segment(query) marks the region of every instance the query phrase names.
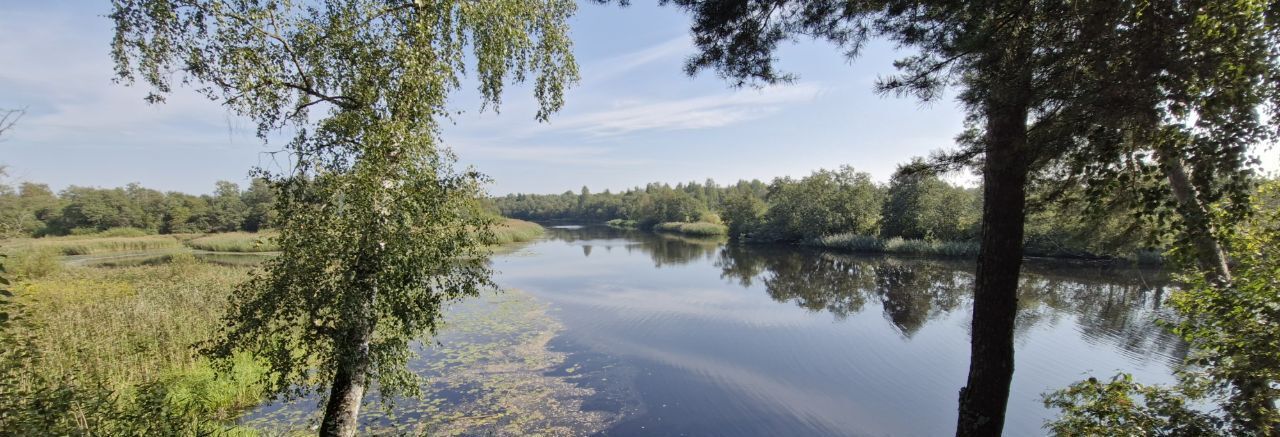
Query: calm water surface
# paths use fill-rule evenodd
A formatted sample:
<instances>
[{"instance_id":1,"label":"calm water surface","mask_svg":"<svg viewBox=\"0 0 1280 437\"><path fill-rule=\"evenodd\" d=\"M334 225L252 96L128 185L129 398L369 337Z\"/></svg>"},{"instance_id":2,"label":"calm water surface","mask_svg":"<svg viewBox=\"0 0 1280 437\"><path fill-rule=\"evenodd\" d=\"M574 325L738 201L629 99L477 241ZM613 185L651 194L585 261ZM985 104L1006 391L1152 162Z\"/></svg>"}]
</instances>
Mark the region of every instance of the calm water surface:
<instances>
[{"instance_id":1,"label":"calm water surface","mask_svg":"<svg viewBox=\"0 0 1280 437\"><path fill-rule=\"evenodd\" d=\"M605 433L609 435L810 435L939 436L953 433L957 395L968 371L972 262L856 255L778 246L747 246L591 226L548 229L548 238L494 260L500 286L525 290L551 306L550 314L565 326L550 346L569 355L567 369L585 369L577 384L616 386L622 378L630 394L586 404L582 408L627 410ZM1040 403L1041 394L1093 374L1104 377L1123 370L1146 382L1171 382L1171 367L1185 352L1185 345L1153 323L1164 314L1161 302L1168 289L1157 272L1032 262L1025 266L1016 334L1017 358L1005 435L1041 435L1043 422L1054 414Z\"/></svg>"}]
</instances>

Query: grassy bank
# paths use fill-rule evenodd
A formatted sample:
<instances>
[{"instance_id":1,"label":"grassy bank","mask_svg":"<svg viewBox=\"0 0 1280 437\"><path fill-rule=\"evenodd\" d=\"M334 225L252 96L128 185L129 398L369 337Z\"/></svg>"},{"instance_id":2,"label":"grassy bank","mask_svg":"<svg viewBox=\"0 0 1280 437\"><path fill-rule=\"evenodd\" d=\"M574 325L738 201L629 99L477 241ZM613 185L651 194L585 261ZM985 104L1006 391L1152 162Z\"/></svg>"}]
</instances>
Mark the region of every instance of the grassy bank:
<instances>
[{"instance_id":1,"label":"grassy bank","mask_svg":"<svg viewBox=\"0 0 1280 437\"><path fill-rule=\"evenodd\" d=\"M838 234L820 238L802 243L804 245L857 252L952 257L968 257L977 256L979 245L974 242L952 242L917 240L909 240L895 237L887 239L871 236L851 234Z\"/></svg>"},{"instance_id":2,"label":"grassy bank","mask_svg":"<svg viewBox=\"0 0 1280 437\"><path fill-rule=\"evenodd\" d=\"M275 233L270 230L258 233L242 232L234 232L211 234L188 240L184 243L193 249L217 252L236 252L240 253L253 252L272 252L280 250L274 241Z\"/></svg>"},{"instance_id":3,"label":"grassy bank","mask_svg":"<svg viewBox=\"0 0 1280 437\"><path fill-rule=\"evenodd\" d=\"M67 256L74 255L87 255L114 252L155 250L179 248L183 245L176 237L168 235L117 236L84 235L69 236L13 239L4 243L5 251L11 253L48 251Z\"/></svg>"},{"instance_id":4,"label":"grassy bank","mask_svg":"<svg viewBox=\"0 0 1280 437\"><path fill-rule=\"evenodd\" d=\"M802 245L855 252L968 258L977 256L979 249L978 242L962 241L935 241L895 238L884 239L880 237L854 234L837 234L799 243ZM1106 256L1086 253L1062 251L1030 245L1024 249L1025 256L1077 260L1121 261L1147 265L1157 265L1163 263L1163 258L1159 252L1151 251L1140 251L1124 257Z\"/></svg>"},{"instance_id":5,"label":"grassy bank","mask_svg":"<svg viewBox=\"0 0 1280 437\"><path fill-rule=\"evenodd\" d=\"M536 223L516 219L504 218L493 229L495 240L498 244L506 244L524 242L535 240L543 235L546 229Z\"/></svg>"},{"instance_id":6,"label":"grassy bank","mask_svg":"<svg viewBox=\"0 0 1280 437\"><path fill-rule=\"evenodd\" d=\"M703 222L668 222L655 225L653 229L656 232L670 232L693 236L722 236L728 234L728 229L725 225Z\"/></svg>"}]
</instances>

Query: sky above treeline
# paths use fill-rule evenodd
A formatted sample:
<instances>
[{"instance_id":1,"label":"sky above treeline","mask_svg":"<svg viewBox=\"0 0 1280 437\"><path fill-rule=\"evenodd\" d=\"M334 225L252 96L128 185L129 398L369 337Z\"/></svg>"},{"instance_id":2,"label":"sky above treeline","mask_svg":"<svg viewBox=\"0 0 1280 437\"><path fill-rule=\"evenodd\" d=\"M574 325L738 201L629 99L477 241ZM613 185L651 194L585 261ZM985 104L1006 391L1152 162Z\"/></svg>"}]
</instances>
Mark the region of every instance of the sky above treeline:
<instances>
[{"instance_id":1,"label":"sky above treeline","mask_svg":"<svg viewBox=\"0 0 1280 437\"><path fill-rule=\"evenodd\" d=\"M900 163L950 147L963 126L963 114L952 98L924 104L912 99L878 95L872 90L876 78L894 73L891 62L903 54L885 43L872 44L852 63L826 42L803 40L787 45L778 55L782 69L800 76L795 83L759 89L734 89L710 70L689 78L681 68L693 51L687 14L673 7L660 7L652 2L638 2L628 7L583 3L570 23L582 81L566 95L566 106L547 123L534 122L536 103L528 86L509 86L500 113L482 109L472 81L450 99L451 109L462 112L443 126L443 142L456 152L462 165L471 165L492 178L490 193L555 193L587 187L616 191L657 181L673 183L712 179L723 184L743 179L803 176L817 169L850 165L884 182ZM218 179L245 184L254 165L272 167L277 144L265 144L253 135L253 126L188 89L177 90L162 106L144 103L145 89L115 84L108 50L111 34L108 2L23 0L0 2L0 108L25 108L27 113L0 145L0 163L7 166L10 180L48 183L57 190L70 185L113 187L135 182L154 189L209 193ZM1275 149L1264 153L1264 166L1275 170ZM952 175L953 181L973 181L971 175Z\"/></svg>"}]
</instances>

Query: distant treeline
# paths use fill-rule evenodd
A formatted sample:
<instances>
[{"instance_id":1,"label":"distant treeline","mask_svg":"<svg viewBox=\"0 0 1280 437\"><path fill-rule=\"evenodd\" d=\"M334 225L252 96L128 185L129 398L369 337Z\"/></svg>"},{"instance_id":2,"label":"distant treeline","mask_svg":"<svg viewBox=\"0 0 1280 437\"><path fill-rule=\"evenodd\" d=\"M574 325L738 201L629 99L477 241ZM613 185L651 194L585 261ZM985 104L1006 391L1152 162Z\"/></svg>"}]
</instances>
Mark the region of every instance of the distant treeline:
<instances>
[{"instance_id":1,"label":"distant treeline","mask_svg":"<svg viewBox=\"0 0 1280 437\"><path fill-rule=\"evenodd\" d=\"M137 228L153 233L177 233L243 231L257 231L271 225L276 192L264 181L255 179L245 191L233 182L219 181L212 195L194 195L176 192L163 192L133 184L120 188L70 187L56 193L45 184L26 182L16 185L0 184L0 236L38 236L94 233L115 228Z\"/></svg>"},{"instance_id":2,"label":"distant treeline","mask_svg":"<svg viewBox=\"0 0 1280 437\"><path fill-rule=\"evenodd\" d=\"M595 194L585 186L577 193L569 191L557 195L512 194L492 199L495 210L506 216L529 220L572 220L585 222L632 221L645 230L664 222L707 222L728 224L730 236L739 240L839 246L877 251L897 245L897 240L962 243L975 243L980 229L982 189L953 185L913 164L901 167L885 185L874 182L868 174L846 166L836 170L819 170L804 178L781 177L766 183L757 179L722 186L712 180L676 184L652 183L617 193L606 191ZM1080 195L1069 190L1034 193L1026 234L1029 255L1086 257L1105 256L1132 257L1149 249L1151 232L1142 220L1126 209L1079 208L1071 199ZM962 253L972 246L948 247L946 253Z\"/></svg>"}]
</instances>

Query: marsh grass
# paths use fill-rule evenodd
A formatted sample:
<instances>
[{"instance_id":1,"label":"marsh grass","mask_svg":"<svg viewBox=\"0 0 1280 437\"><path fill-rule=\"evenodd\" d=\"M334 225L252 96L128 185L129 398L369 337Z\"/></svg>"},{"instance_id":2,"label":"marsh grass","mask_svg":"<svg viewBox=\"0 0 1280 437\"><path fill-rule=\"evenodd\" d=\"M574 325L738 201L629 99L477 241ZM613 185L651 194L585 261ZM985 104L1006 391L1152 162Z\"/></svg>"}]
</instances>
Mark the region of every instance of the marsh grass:
<instances>
[{"instance_id":1,"label":"marsh grass","mask_svg":"<svg viewBox=\"0 0 1280 437\"><path fill-rule=\"evenodd\" d=\"M254 233L244 232L230 232L226 233L211 234L184 240L184 244L194 249L217 252L271 252L278 251L279 247L274 242L275 233L271 232Z\"/></svg>"},{"instance_id":2,"label":"marsh grass","mask_svg":"<svg viewBox=\"0 0 1280 437\"><path fill-rule=\"evenodd\" d=\"M43 276L24 280L16 287L33 356L23 370L31 381L44 384L36 393L57 392L76 409L38 410L51 423L72 423L83 431L164 434L179 429L237 431L224 426L243 409L259 402L264 394L260 382L265 368L249 356L236 356L225 372L216 371L209 361L198 354L196 346L217 334L232 288L247 277L248 268L220 266L197 261L190 253L174 253L165 264L109 269L69 266Z\"/></svg>"},{"instance_id":3,"label":"marsh grass","mask_svg":"<svg viewBox=\"0 0 1280 437\"><path fill-rule=\"evenodd\" d=\"M659 224L654 226L653 230L657 232L671 232L694 236L718 236L727 235L728 229L725 225L705 222L668 222Z\"/></svg>"},{"instance_id":4,"label":"marsh grass","mask_svg":"<svg viewBox=\"0 0 1280 437\"><path fill-rule=\"evenodd\" d=\"M178 248L182 247L180 241L168 235L119 236L103 236L99 234L55 237L31 238L15 239L4 242L4 250L8 253L17 253L25 251L42 251L49 250L64 256L97 254L113 252L142 251Z\"/></svg>"},{"instance_id":5,"label":"marsh grass","mask_svg":"<svg viewBox=\"0 0 1280 437\"><path fill-rule=\"evenodd\" d=\"M910 239L904 239L897 237L886 239L874 236L862 235L848 233L821 237L806 243L806 245L858 252L937 256L948 257L969 257L976 256L979 247L978 243L970 242L933 241Z\"/></svg>"},{"instance_id":6,"label":"marsh grass","mask_svg":"<svg viewBox=\"0 0 1280 437\"><path fill-rule=\"evenodd\" d=\"M606 222L607 225L613 227L623 229L634 229L638 227L638 222L635 220L619 219L613 219Z\"/></svg>"},{"instance_id":7,"label":"marsh grass","mask_svg":"<svg viewBox=\"0 0 1280 437\"><path fill-rule=\"evenodd\" d=\"M492 228L496 244L506 244L531 241L540 237L544 234L545 230L542 226L531 222L516 219L504 218Z\"/></svg>"}]
</instances>

